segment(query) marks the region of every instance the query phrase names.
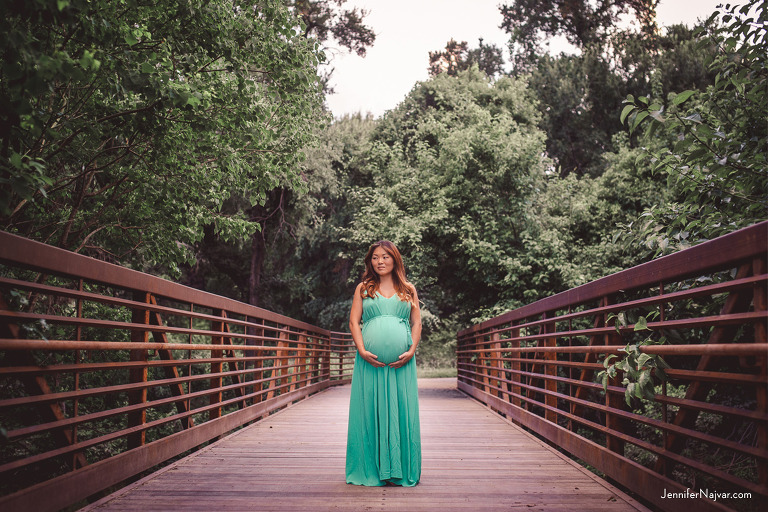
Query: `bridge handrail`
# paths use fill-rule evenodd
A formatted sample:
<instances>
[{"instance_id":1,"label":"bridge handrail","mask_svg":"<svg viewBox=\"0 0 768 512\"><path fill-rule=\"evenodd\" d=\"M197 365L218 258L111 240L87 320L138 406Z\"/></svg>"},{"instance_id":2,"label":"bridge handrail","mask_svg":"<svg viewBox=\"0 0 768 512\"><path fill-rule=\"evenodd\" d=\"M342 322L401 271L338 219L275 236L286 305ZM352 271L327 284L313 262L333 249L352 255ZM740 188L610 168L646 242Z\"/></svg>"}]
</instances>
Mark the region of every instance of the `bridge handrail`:
<instances>
[{"instance_id":1,"label":"bridge handrail","mask_svg":"<svg viewBox=\"0 0 768 512\"><path fill-rule=\"evenodd\" d=\"M662 497L664 493L711 491L751 493L756 501L768 497L768 379L766 375L768 307L768 222L763 222L722 237L574 288L469 327L457 333L458 388L587 464L661 510L679 510L680 501ZM627 406L621 374L608 382L606 393L597 375L604 367L598 357L613 354L624 356L623 346L640 343L649 334L667 336L667 343L643 345L640 352L660 355L673 367L667 371L670 381L655 387L655 400L644 402L634 397ZM740 503L718 498L696 500L697 510L729 510ZM634 330L641 315L651 331Z\"/></svg>"},{"instance_id":2,"label":"bridge handrail","mask_svg":"<svg viewBox=\"0 0 768 512\"><path fill-rule=\"evenodd\" d=\"M0 446L0 510L57 510L77 504L132 477L332 385L349 382L351 337L244 303L0 231L0 424L5 441Z\"/></svg>"}]
</instances>

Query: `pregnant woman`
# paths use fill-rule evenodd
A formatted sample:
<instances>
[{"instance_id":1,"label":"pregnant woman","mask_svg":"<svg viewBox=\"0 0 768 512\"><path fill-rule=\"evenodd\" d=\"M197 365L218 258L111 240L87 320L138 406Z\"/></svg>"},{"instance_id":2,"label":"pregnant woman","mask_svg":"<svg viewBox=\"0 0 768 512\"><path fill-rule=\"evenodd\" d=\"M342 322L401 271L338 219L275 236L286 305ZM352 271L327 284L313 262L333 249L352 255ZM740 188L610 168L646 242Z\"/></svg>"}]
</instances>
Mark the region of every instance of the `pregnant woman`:
<instances>
[{"instance_id":1,"label":"pregnant woman","mask_svg":"<svg viewBox=\"0 0 768 512\"><path fill-rule=\"evenodd\" d=\"M346 463L346 482L352 484L374 486L394 485L413 486L418 483L421 471L421 451L416 369L414 356L421 334L421 319L418 299L415 287L407 281L401 255L395 245L388 241L379 241L371 246L365 257L365 269L362 280L355 290L350 317L350 329L357 351L353 372L349 414Z\"/></svg>"}]
</instances>

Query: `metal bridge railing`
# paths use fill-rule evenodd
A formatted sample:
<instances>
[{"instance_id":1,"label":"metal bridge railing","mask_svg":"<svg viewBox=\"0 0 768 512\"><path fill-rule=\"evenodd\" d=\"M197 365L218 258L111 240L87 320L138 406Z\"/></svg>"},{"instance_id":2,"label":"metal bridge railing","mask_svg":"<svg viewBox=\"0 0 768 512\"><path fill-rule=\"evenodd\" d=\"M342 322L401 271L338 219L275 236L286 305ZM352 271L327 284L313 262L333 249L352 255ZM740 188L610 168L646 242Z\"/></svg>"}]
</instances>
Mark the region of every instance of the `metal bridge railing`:
<instances>
[{"instance_id":1,"label":"metal bridge railing","mask_svg":"<svg viewBox=\"0 0 768 512\"><path fill-rule=\"evenodd\" d=\"M162 279L0 232L0 442L0 510L58 510L81 501L322 389L346 382L351 338L256 307L173 283Z\"/></svg>"},{"instance_id":2,"label":"metal bridge railing","mask_svg":"<svg viewBox=\"0 0 768 512\"><path fill-rule=\"evenodd\" d=\"M714 493L695 501L696 510L741 510L748 501L737 497L743 493L751 494L753 505L768 498L768 379L766 375L768 305L766 263L768 222L762 223L564 292L504 314L458 332L458 388L492 408L661 509L678 511L682 501L663 497L669 493ZM603 369L602 358L609 354L627 355L620 350L627 345L640 345L649 336L655 343L664 335L666 343L640 346L641 353L658 354L672 367L667 372L669 380L653 387L653 401L632 397L627 405L621 371L607 383L607 394L597 374Z\"/></svg>"}]
</instances>

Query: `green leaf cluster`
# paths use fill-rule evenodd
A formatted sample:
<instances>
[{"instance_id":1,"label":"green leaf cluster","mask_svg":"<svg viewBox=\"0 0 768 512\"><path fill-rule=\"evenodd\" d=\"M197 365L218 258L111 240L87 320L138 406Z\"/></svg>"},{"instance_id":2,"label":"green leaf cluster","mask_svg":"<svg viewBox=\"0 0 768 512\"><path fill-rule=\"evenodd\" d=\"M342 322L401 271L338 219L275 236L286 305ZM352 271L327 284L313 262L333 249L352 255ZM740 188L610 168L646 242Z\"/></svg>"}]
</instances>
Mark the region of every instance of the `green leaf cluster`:
<instances>
[{"instance_id":1,"label":"green leaf cluster","mask_svg":"<svg viewBox=\"0 0 768 512\"><path fill-rule=\"evenodd\" d=\"M323 57L316 43L303 36L302 23L280 1L266 0L233 3L223 0L171 0L154 3L75 0L60 2L10 2L0 24L2 131L0 135L0 220L4 229L72 250L137 264L148 270L159 264L177 274L177 264L192 259L192 245L201 239L207 225L227 239L241 238L259 228L246 215L223 213L224 202L236 192L254 205L282 181L301 186L297 165L302 159L301 149L314 138L313 125L324 119L320 82L316 70Z\"/></svg>"},{"instance_id":2,"label":"green leaf cluster","mask_svg":"<svg viewBox=\"0 0 768 512\"><path fill-rule=\"evenodd\" d=\"M700 31L700 48L717 48L708 68L716 75L713 82L703 91L689 89L663 98L628 95L619 119L633 132L645 125L645 139L664 141L649 150L653 172L664 179L674 194L670 201L647 209L631 229L631 238L646 245L658 255L713 238L764 219L768 202L768 97L765 93L768 88L768 16L765 3L754 0L743 6L731 6L714 14Z\"/></svg>"},{"instance_id":3,"label":"green leaf cluster","mask_svg":"<svg viewBox=\"0 0 768 512\"><path fill-rule=\"evenodd\" d=\"M634 398L641 399L654 400L656 381L664 381L668 380L665 369L671 368L662 357L657 354L650 354L643 351L641 347L664 344L667 340L663 336L657 339L649 335L640 342L628 345L620 350L625 354L622 358L616 354L608 354L603 361L604 370L598 373L597 377L602 383L606 394L609 381L618 377L620 371L623 376L621 383L625 388L625 401L630 407ZM648 321L658 315L658 312L652 314L638 317L633 327L634 332L652 331L648 326ZM607 321L613 320L617 332L621 334L621 329L626 326L626 319L623 313L609 315Z\"/></svg>"}]
</instances>

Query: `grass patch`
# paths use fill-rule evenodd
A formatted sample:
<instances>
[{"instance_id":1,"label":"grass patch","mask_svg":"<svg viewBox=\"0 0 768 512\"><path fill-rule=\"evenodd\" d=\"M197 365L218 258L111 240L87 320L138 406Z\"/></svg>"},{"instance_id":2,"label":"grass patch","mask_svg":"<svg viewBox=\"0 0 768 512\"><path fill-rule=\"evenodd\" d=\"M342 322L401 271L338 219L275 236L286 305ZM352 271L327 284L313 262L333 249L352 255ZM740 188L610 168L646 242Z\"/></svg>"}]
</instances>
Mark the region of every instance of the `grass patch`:
<instances>
[{"instance_id":1,"label":"grass patch","mask_svg":"<svg viewBox=\"0 0 768 512\"><path fill-rule=\"evenodd\" d=\"M457 369L454 367L417 367L417 378L434 378L457 377Z\"/></svg>"}]
</instances>

